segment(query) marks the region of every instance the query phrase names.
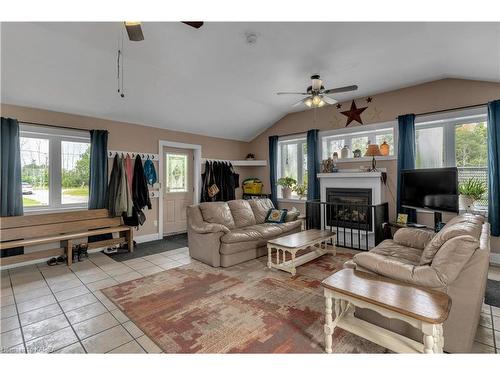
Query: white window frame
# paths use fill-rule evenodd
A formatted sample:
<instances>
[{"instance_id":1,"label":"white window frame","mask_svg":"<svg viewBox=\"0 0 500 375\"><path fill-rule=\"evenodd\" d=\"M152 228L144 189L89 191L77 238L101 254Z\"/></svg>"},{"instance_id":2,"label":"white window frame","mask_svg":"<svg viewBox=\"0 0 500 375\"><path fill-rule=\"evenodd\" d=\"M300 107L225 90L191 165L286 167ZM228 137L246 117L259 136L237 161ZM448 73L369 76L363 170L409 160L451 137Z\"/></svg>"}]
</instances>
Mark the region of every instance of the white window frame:
<instances>
[{"instance_id":1,"label":"white window frame","mask_svg":"<svg viewBox=\"0 0 500 375\"><path fill-rule=\"evenodd\" d=\"M443 167L456 167L455 142L455 126L470 122L487 122L487 112L486 107L479 107L470 109L455 111L423 116L417 116L415 123L415 130L435 128L443 128Z\"/></svg>"},{"instance_id":2,"label":"white window frame","mask_svg":"<svg viewBox=\"0 0 500 375\"><path fill-rule=\"evenodd\" d=\"M297 144L297 183L300 184L304 183L303 179L304 175L303 162L304 157L303 152L303 145L308 143L307 142L306 134L302 134L298 135L288 136L279 137L278 144L277 171L277 179L283 177L282 172L284 169L284 161L282 156L283 150L283 146L291 144ZM283 200L281 193L281 189L278 188L278 199ZM298 197L292 192L292 200L298 200Z\"/></svg>"},{"instance_id":3,"label":"white window frame","mask_svg":"<svg viewBox=\"0 0 500 375\"><path fill-rule=\"evenodd\" d=\"M319 132L320 155L322 159L326 159L329 156L331 156L328 152L324 153L324 142L329 140L325 139L334 137L344 140L344 144L348 145L352 154L351 144L353 138L357 138L363 136L368 136L370 143L376 143L376 134L382 130L388 129L392 130L394 143L393 148L393 154L386 156L380 156L375 158L378 160L393 160L397 158L398 148L398 130L397 121L390 121L386 122L372 124L350 128L337 129ZM353 157L341 159L339 154L339 163L348 162L358 162L371 161L372 157L353 158Z\"/></svg>"},{"instance_id":4,"label":"white window frame","mask_svg":"<svg viewBox=\"0 0 500 375\"><path fill-rule=\"evenodd\" d=\"M75 209L88 208L88 203L66 204L62 204L62 162L61 141L90 143L90 133L84 131L51 127L29 125L21 122L20 125L20 137L47 139L49 142L49 201L47 205L24 207L24 212L28 213L39 212L54 212Z\"/></svg>"}]
</instances>

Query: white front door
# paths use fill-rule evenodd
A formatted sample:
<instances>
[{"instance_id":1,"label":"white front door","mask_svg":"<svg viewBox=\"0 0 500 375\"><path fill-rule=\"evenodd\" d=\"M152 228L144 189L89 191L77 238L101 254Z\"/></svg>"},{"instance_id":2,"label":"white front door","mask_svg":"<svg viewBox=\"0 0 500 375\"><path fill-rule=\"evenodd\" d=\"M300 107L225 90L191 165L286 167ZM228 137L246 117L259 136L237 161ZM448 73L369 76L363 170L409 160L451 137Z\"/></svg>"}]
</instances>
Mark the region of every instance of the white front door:
<instances>
[{"instance_id":1,"label":"white front door","mask_svg":"<svg viewBox=\"0 0 500 375\"><path fill-rule=\"evenodd\" d=\"M193 204L193 150L167 147L163 147L164 167L164 179L163 183L165 187L163 201L163 229L164 235L186 232L187 228L186 211L187 206Z\"/></svg>"}]
</instances>

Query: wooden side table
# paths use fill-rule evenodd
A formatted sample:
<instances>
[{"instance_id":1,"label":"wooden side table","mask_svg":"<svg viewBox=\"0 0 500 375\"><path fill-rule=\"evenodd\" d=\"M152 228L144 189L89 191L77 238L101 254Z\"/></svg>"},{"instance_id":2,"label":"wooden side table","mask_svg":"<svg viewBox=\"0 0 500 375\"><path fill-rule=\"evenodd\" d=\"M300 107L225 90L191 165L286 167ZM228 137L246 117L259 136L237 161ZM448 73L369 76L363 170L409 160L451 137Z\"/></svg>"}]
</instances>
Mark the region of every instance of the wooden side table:
<instances>
[{"instance_id":1,"label":"wooden side table","mask_svg":"<svg viewBox=\"0 0 500 375\"><path fill-rule=\"evenodd\" d=\"M380 276L350 269L344 269L323 280L324 293L326 306L325 311L325 352L332 353L332 339L335 328L339 327L398 353L442 353L444 344L443 323L447 318L451 307L451 299L444 293L417 287ZM355 307L370 309L387 318L401 320L422 331L423 335L423 342L419 342L355 317L354 313ZM331 316L335 311L335 319Z\"/></svg>"}]
</instances>

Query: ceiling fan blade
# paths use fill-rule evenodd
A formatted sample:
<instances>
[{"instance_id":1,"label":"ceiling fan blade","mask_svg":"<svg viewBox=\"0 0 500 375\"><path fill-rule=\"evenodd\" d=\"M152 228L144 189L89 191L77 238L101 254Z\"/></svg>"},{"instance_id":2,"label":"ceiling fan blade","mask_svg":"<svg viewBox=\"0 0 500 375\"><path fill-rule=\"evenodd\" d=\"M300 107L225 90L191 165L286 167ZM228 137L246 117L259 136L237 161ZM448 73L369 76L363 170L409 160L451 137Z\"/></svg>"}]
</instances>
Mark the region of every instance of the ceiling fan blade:
<instances>
[{"instance_id":1,"label":"ceiling fan blade","mask_svg":"<svg viewBox=\"0 0 500 375\"><path fill-rule=\"evenodd\" d=\"M309 95L308 93L294 92L278 92L275 94L280 95Z\"/></svg>"},{"instance_id":2,"label":"ceiling fan blade","mask_svg":"<svg viewBox=\"0 0 500 375\"><path fill-rule=\"evenodd\" d=\"M144 40L144 37L141 26L141 23L136 21L126 21L124 22L127 32L130 41L140 41Z\"/></svg>"},{"instance_id":3,"label":"ceiling fan blade","mask_svg":"<svg viewBox=\"0 0 500 375\"><path fill-rule=\"evenodd\" d=\"M292 107L295 107L299 105L304 103L308 98L305 98L292 105Z\"/></svg>"},{"instance_id":4,"label":"ceiling fan blade","mask_svg":"<svg viewBox=\"0 0 500 375\"><path fill-rule=\"evenodd\" d=\"M203 27L204 22L200 21L181 21L181 22L194 28L199 29L202 25Z\"/></svg>"},{"instance_id":5,"label":"ceiling fan blade","mask_svg":"<svg viewBox=\"0 0 500 375\"><path fill-rule=\"evenodd\" d=\"M324 94L340 93L345 92L353 91L358 89L358 86L356 85L350 85L352 86L348 86L330 89L324 91Z\"/></svg>"},{"instance_id":6,"label":"ceiling fan blade","mask_svg":"<svg viewBox=\"0 0 500 375\"><path fill-rule=\"evenodd\" d=\"M338 101L333 98L329 97L325 95L322 96L323 101L324 101L328 104L330 105L338 103Z\"/></svg>"}]
</instances>

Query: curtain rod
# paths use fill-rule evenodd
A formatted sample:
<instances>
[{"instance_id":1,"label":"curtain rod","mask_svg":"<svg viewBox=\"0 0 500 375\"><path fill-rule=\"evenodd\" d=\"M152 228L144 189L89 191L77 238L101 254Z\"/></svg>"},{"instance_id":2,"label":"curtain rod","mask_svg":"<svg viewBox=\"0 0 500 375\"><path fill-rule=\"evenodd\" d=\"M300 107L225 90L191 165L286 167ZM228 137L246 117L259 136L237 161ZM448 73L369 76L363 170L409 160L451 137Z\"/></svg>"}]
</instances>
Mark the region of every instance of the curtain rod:
<instances>
[{"instance_id":1,"label":"curtain rod","mask_svg":"<svg viewBox=\"0 0 500 375\"><path fill-rule=\"evenodd\" d=\"M459 110L475 108L486 106L489 103L482 103L478 104L472 105L452 108L442 110L434 111L419 113L415 114L415 116L423 116L427 115L436 114L454 111ZM395 118L398 119L398 117Z\"/></svg>"},{"instance_id":2,"label":"curtain rod","mask_svg":"<svg viewBox=\"0 0 500 375\"><path fill-rule=\"evenodd\" d=\"M91 132L89 131L91 130L87 129L72 127L64 126L49 124L34 122L33 122L18 120L20 123L32 125L43 126L55 127L65 129L75 130L84 131Z\"/></svg>"}]
</instances>

